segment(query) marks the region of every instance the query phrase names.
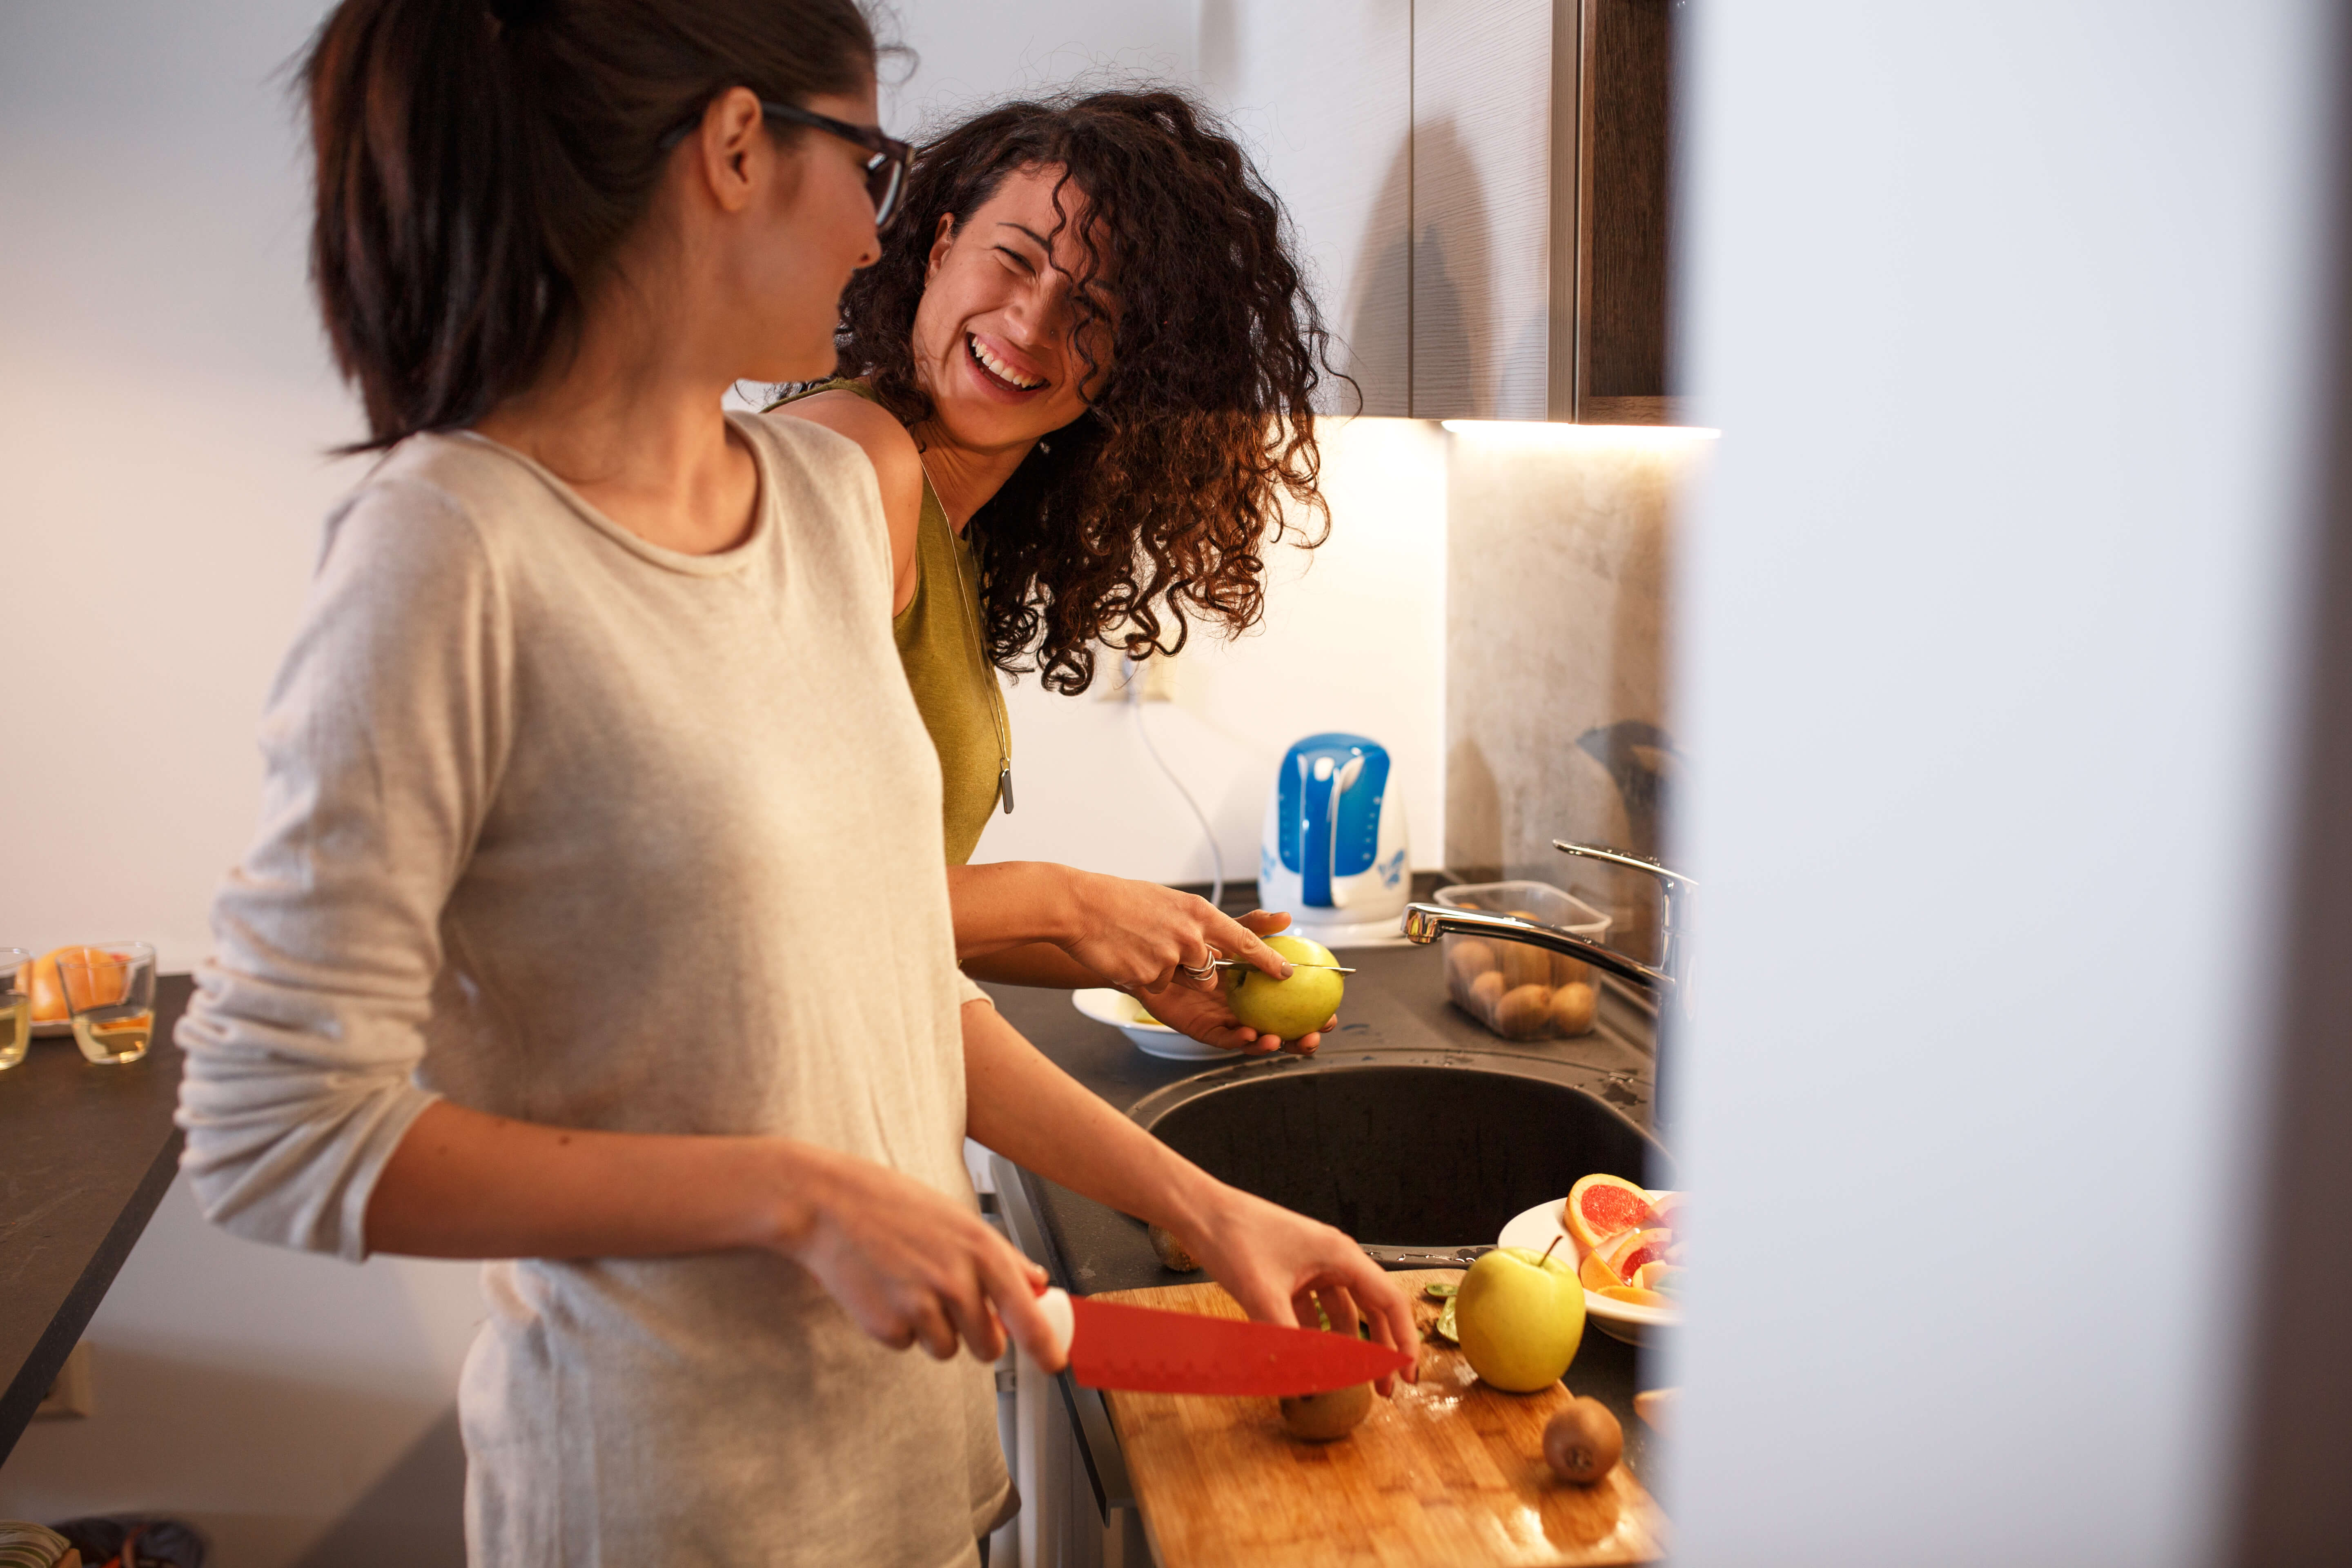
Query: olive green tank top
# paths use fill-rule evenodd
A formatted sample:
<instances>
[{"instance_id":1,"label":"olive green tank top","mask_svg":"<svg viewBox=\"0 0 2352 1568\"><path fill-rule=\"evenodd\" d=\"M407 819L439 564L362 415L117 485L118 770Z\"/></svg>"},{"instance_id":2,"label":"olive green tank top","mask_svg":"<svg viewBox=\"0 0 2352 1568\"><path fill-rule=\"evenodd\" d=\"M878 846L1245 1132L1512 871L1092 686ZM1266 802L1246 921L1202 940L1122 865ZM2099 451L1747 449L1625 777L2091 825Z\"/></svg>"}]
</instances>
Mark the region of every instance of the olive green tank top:
<instances>
[{"instance_id":1,"label":"olive green tank top","mask_svg":"<svg viewBox=\"0 0 2352 1568\"><path fill-rule=\"evenodd\" d=\"M999 799L1000 777L1010 765L1010 721L994 668L985 659L977 589L979 575L968 544L950 526L926 474L917 534L917 581L913 598L893 620L896 647L917 707L936 750L942 773L944 843L950 865L967 864ZM875 402L873 390L861 381L836 378L794 396L844 389Z\"/></svg>"}]
</instances>

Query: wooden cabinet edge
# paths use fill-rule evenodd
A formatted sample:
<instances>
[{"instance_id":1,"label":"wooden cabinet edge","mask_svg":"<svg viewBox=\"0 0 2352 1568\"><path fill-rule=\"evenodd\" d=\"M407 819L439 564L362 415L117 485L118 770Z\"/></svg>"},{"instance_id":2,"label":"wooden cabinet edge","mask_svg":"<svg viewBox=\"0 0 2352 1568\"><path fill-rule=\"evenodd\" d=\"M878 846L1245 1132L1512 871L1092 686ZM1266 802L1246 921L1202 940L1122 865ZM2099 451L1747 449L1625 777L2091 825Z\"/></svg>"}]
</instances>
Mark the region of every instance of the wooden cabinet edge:
<instances>
[{"instance_id":1,"label":"wooden cabinet edge","mask_svg":"<svg viewBox=\"0 0 2352 1568\"><path fill-rule=\"evenodd\" d=\"M1576 423L1591 425L1638 426L1679 426L1690 423L1689 399L1660 395L1645 396L1586 397L1580 404Z\"/></svg>"}]
</instances>

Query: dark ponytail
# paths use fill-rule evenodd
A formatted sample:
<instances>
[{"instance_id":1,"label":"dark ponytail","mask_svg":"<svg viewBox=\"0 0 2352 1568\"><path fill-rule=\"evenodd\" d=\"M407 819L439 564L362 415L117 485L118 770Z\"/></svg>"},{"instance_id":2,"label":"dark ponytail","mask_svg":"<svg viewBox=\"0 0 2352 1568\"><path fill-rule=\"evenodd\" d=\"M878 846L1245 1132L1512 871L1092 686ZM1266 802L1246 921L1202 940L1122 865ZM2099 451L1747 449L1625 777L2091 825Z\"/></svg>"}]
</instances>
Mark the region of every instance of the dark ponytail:
<instances>
[{"instance_id":1,"label":"dark ponytail","mask_svg":"<svg viewBox=\"0 0 2352 1568\"><path fill-rule=\"evenodd\" d=\"M345 0L322 23L301 65L317 165L311 274L338 365L362 393L371 436L352 450L384 448L416 432L465 426L531 384L577 334L583 295L648 207L667 160L662 139L733 85L786 103L857 89L875 68L876 41L855 0Z\"/></svg>"}]
</instances>

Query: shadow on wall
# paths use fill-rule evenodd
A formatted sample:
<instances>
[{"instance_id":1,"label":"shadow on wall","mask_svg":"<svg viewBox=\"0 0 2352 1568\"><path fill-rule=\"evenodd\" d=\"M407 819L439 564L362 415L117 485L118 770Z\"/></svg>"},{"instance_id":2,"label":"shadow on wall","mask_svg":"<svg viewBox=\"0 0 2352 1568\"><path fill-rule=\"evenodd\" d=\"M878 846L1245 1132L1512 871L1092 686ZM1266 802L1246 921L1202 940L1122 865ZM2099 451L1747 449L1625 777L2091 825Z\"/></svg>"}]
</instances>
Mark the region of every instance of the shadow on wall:
<instances>
[{"instance_id":1,"label":"shadow on wall","mask_svg":"<svg viewBox=\"0 0 2352 1568\"><path fill-rule=\"evenodd\" d=\"M93 1513L154 1511L186 1519L211 1539L214 1560L231 1568L464 1568L463 1505L465 1464L455 1408L356 1393L351 1386L282 1377L99 1342L93 1361L96 1414L87 1420L44 1423L35 1428L45 1454L37 1486L19 1465L0 1472L0 1516L58 1519ZM354 1458L371 1435L388 1439L382 1450L395 1455L373 1485L337 1519L301 1509L304 1500L351 1495ZM121 1477L145 1477L132 1496Z\"/></svg>"},{"instance_id":2,"label":"shadow on wall","mask_svg":"<svg viewBox=\"0 0 2352 1568\"><path fill-rule=\"evenodd\" d=\"M294 1568L462 1568L466 1562L463 1518L466 1464L457 1413L453 1406L413 1442L391 1468L296 1562Z\"/></svg>"},{"instance_id":3,"label":"shadow on wall","mask_svg":"<svg viewBox=\"0 0 2352 1568\"><path fill-rule=\"evenodd\" d=\"M1410 411L1412 372L1410 312L1404 308L1412 294L1411 207L1414 150L1409 138L1396 147L1359 244L1348 302L1333 323L1339 334L1338 365L1359 384L1365 408L1401 415ZM1352 412L1354 406L1342 389L1334 395L1328 413Z\"/></svg>"},{"instance_id":4,"label":"shadow on wall","mask_svg":"<svg viewBox=\"0 0 2352 1568\"><path fill-rule=\"evenodd\" d=\"M1209 82L1223 82L1235 80L1241 74L1239 20L1234 0L1199 0L1195 26L1197 72L1199 79Z\"/></svg>"},{"instance_id":5,"label":"shadow on wall","mask_svg":"<svg viewBox=\"0 0 2352 1568\"><path fill-rule=\"evenodd\" d=\"M1483 183L1450 118L1416 123L1409 155L1413 200L1411 340L1412 412L1417 417L1482 417L1493 414L1496 404L1490 300L1495 293L1488 265L1491 237Z\"/></svg>"}]
</instances>

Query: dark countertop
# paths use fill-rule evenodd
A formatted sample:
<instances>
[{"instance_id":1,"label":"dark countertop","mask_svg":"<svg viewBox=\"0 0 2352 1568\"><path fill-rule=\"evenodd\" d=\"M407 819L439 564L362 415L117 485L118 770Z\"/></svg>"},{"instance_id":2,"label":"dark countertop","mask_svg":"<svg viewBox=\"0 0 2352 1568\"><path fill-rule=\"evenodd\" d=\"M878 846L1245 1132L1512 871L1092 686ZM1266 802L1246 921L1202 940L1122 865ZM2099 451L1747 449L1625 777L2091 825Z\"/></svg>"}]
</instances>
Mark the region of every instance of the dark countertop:
<instances>
[{"instance_id":1,"label":"dark countertop","mask_svg":"<svg viewBox=\"0 0 2352 1568\"><path fill-rule=\"evenodd\" d=\"M0 1460L5 1460L141 1235L175 1173L182 1138L173 1121L184 1059L172 1033L194 987L190 976L168 975L158 982L156 1027L150 1052L141 1062L121 1066L94 1065L83 1059L70 1037L37 1037L26 1061L0 1074L0 1374L8 1380L0 1398Z\"/></svg>"},{"instance_id":2,"label":"dark countertop","mask_svg":"<svg viewBox=\"0 0 2352 1568\"><path fill-rule=\"evenodd\" d=\"M1327 1036L1316 1057L1325 1061L1465 1052L1520 1054L1572 1068L1580 1084L1648 1128L1654 1075L1649 1020L1633 1005L1604 988L1601 1027L1583 1037L1516 1045L1497 1038L1446 1002L1441 951L1433 945L1348 950L1340 957L1359 971L1349 980L1340 1028ZM1163 1268L1150 1247L1144 1225L1000 1159L995 1162L999 1204L1016 1242L1075 1295L1199 1281ZM1142 1054L1120 1032L1077 1014L1067 992L986 986L1001 1013L1065 1070L1123 1111L1154 1090L1204 1072L1262 1071L1288 1058L1242 1064L1165 1061ZM1650 1430L1632 1414L1632 1397L1641 1382L1638 1352L1590 1325L1567 1380L1573 1391L1600 1398L1615 1411L1625 1429L1628 1464L1642 1476ZM1099 1394L1078 1388L1061 1379L1099 1505L1105 1509L1132 1504L1124 1466ZM1369 1238L1402 1242L1458 1238Z\"/></svg>"}]
</instances>

